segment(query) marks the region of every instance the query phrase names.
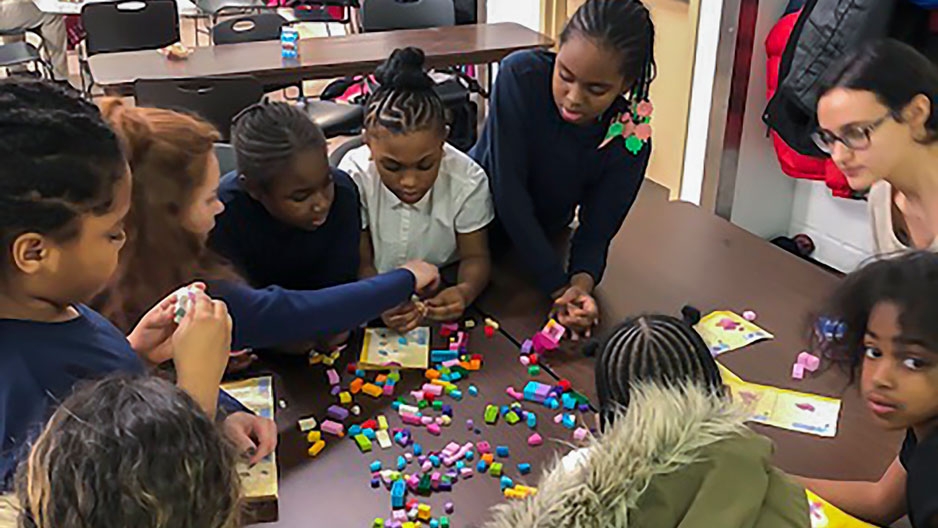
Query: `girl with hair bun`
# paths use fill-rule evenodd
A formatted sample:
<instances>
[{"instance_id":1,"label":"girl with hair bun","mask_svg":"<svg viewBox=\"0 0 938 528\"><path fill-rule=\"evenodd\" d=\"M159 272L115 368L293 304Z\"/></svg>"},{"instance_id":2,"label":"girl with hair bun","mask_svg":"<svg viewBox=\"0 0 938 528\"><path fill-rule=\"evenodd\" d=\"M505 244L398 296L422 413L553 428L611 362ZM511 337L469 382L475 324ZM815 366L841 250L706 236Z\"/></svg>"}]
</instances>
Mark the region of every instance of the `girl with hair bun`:
<instances>
[{"instance_id":1,"label":"girl with hair bun","mask_svg":"<svg viewBox=\"0 0 938 528\"><path fill-rule=\"evenodd\" d=\"M457 319L483 290L489 280L490 264L486 227L494 216L487 178L482 168L468 156L446 142L448 131L446 108L434 89L434 82L424 70L424 53L416 48L396 49L374 75L381 86L369 98L366 108L364 146L349 152L338 165L351 176L359 190L362 214L361 277L368 277L391 269L410 259L422 259L439 267L459 261L457 284L441 290L422 303L407 302L383 314L382 318L388 327L404 332L414 329L425 317L439 322Z\"/></svg>"}]
</instances>

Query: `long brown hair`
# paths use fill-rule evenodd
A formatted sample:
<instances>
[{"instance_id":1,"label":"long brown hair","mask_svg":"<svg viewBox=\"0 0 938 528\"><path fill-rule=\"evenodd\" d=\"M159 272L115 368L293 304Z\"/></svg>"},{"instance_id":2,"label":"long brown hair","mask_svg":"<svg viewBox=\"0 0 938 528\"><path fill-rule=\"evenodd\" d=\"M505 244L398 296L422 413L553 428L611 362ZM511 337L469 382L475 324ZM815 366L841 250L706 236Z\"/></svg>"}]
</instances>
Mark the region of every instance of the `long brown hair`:
<instances>
[{"instance_id":1,"label":"long brown hair","mask_svg":"<svg viewBox=\"0 0 938 528\"><path fill-rule=\"evenodd\" d=\"M126 106L120 99L108 98L101 102L102 113L123 143L133 177L132 205L126 224L128 240L120 255L120 264L111 284L93 306L124 331L130 331L146 311L175 289L196 280L237 280L235 272L219 257L206 248L202 237L186 229L181 218L192 202L195 192L203 183L209 156L213 155L213 143L220 139L220 134L212 125L195 116L170 110Z\"/></svg>"}]
</instances>

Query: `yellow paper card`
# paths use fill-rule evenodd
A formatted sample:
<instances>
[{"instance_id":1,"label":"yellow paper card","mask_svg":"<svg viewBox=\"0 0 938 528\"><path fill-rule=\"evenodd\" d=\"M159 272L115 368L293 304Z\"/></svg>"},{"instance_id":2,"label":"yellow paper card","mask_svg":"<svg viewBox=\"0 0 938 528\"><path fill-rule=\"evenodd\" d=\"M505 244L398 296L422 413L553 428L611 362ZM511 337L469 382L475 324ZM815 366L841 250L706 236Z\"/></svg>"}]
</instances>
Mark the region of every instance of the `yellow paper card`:
<instances>
[{"instance_id":1,"label":"yellow paper card","mask_svg":"<svg viewBox=\"0 0 938 528\"><path fill-rule=\"evenodd\" d=\"M715 311L706 316L694 327L704 340L714 357L726 352L738 349L759 341L775 338L772 334L731 311Z\"/></svg>"},{"instance_id":2,"label":"yellow paper card","mask_svg":"<svg viewBox=\"0 0 938 528\"><path fill-rule=\"evenodd\" d=\"M239 460L237 464L237 471L241 477L244 499L251 500L269 499L278 497L278 476L275 453L271 453L252 467ZM274 398L272 386L272 378L267 376L223 384L221 388L259 416L274 419Z\"/></svg>"},{"instance_id":3,"label":"yellow paper card","mask_svg":"<svg viewBox=\"0 0 938 528\"><path fill-rule=\"evenodd\" d=\"M809 508L811 524L811 528L875 528L875 525L870 524L852 517L829 503L809 490L806 490L807 499L809 504Z\"/></svg>"},{"instance_id":4,"label":"yellow paper card","mask_svg":"<svg viewBox=\"0 0 938 528\"><path fill-rule=\"evenodd\" d=\"M365 333L358 367L365 370L378 370L392 368L401 368L424 369L428 368L430 335L430 329L426 327L419 327L403 335L385 328L367 328Z\"/></svg>"}]
</instances>

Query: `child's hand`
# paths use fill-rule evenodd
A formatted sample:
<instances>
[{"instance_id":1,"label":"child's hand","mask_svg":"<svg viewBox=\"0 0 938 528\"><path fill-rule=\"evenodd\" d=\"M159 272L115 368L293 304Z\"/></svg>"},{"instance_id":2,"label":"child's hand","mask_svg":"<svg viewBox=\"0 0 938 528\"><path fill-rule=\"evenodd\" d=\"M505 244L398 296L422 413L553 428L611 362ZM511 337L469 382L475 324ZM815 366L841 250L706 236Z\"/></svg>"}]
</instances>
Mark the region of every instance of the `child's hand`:
<instances>
[{"instance_id":1,"label":"child's hand","mask_svg":"<svg viewBox=\"0 0 938 528\"><path fill-rule=\"evenodd\" d=\"M216 390L227 365L231 350L232 321L224 302L212 299L200 291L195 293L188 311L172 337L173 347L173 358L180 383L187 380L208 386L214 385Z\"/></svg>"},{"instance_id":2,"label":"child's hand","mask_svg":"<svg viewBox=\"0 0 938 528\"><path fill-rule=\"evenodd\" d=\"M434 290L439 287L440 279L439 271L437 266L418 260L413 260L402 265L401 268L409 271L414 275L416 283L415 290L418 294L423 294Z\"/></svg>"},{"instance_id":3,"label":"child's hand","mask_svg":"<svg viewBox=\"0 0 938 528\"><path fill-rule=\"evenodd\" d=\"M558 323L571 330L574 336L590 337L592 327L598 323L598 307L593 297L578 286L570 285L554 303L553 314Z\"/></svg>"},{"instance_id":4,"label":"child's hand","mask_svg":"<svg viewBox=\"0 0 938 528\"><path fill-rule=\"evenodd\" d=\"M224 422L224 429L227 437L234 445L238 453L242 454L247 457L250 465L255 464L275 450L278 440L277 426L273 420L267 418L263 418L247 412L237 412L228 416Z\"/></svg>"},{"instance_id":5,"label":"child's hand","mask_svg":"<svg viewBox=\"0 0 938 528\"><path fill-rule=\"evenodd\" d=\"M387 327L401 334L404 334L418 327L423 317L415 302L407 302L397 307L387 311L382 314L382 320Z\"/></svg>"},{"instance_id":6,"label":"child's hand","mask_svg":"<svg viewBox=\"0 0 938 528\"><path fill-rule=\"evenodd\" d=\"M177 326L174 321L175 292L173 292L148 311L139 322L128 337L128 341L140 357L152 364L157 365L172 359L173 351L171 337ZM206 286L202 283L198 282L188 286L204 292Z\"/></svg>"},{"instance_id":7,"label":"child's hand","mask_svg":"<svg viewBox=\"0 0 938 528\"><path fill-rule=\"evenodd\" d=\"M459 287L455 286L443 290L434 297L426 301L428 312L428 318L435 321L451 321L461 316L465 311L467 304L465 297Z\"/></svg>"}]
</instances>

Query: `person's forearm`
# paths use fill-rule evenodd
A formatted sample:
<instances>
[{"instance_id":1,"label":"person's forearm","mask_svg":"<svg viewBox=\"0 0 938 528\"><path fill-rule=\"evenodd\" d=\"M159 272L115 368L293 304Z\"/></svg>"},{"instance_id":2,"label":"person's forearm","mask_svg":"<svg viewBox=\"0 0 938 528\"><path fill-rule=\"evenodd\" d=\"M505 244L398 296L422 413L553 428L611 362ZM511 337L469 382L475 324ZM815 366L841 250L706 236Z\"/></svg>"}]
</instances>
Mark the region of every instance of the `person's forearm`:
<instances>
[{"instance_id":1,"label":"person's forearm","mask_svg":"<svg viewBox=\"0 0 938 528\"><path fill-rule=\"evenodd\" d=\"M901 516L901 512L893 512L885 511L876 483L863 481L842 481L794 477L802 485L827 501L849 514L872 523L887 525L895 521Z\"/></svg>"},{"instance_id":2,"label":"person's forearm","mask_svg":"<svg viewBox=\"0 0 938 528\"><path fill-rule=\"evenodd\" d=\"M365 279L373 277L379 274L376 268L372 262L367 264L363 264L359 269L359 279Z\"/></svg>"},{"instance_id":3,"label":"person's forearm","mask_svg":"<svg viewBox=\"0 0 938 528\"><path fill-rule=\"evenodd\" d=\"M471 304L480 295L487 285L490 277L491 267L489 255L462 258L458 271L458 282L457 286L463 295L467 306Z\"/></svg>"},{"instance_id":4,"label":"person's forearm","mask_svg":"<svg viewBox=\"0 0 938 528\"><path fill-rule=\"evenodd\" d=\"M188 394L203 410L211 419L214 419L217 408L219 392L219 386L217 382L209 382L205 380L201 380L198 376L188 376L184 373L178 373L177 382L177 386Z\"/></svg>"}]
</instances>

